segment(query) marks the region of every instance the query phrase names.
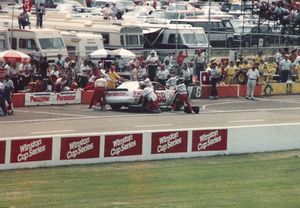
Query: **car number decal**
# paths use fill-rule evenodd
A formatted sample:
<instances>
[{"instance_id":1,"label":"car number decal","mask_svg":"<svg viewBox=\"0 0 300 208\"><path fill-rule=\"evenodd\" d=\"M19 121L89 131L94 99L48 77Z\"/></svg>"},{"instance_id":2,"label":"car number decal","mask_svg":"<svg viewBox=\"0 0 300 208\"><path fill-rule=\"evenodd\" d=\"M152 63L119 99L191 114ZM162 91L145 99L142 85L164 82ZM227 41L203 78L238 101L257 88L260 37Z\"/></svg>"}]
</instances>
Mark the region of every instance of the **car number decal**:
<instances>
[{"instance_id":1,"label":"car number decal","mask_svg":"<svg viewBox=\"0 0 300 208\"><path fill-rule=\"evenodd\" d=\"M166 94L163 92L156 92L157 98L159 103L165 103L167 99L166 98Z\"/></svg>"}]
</instances>

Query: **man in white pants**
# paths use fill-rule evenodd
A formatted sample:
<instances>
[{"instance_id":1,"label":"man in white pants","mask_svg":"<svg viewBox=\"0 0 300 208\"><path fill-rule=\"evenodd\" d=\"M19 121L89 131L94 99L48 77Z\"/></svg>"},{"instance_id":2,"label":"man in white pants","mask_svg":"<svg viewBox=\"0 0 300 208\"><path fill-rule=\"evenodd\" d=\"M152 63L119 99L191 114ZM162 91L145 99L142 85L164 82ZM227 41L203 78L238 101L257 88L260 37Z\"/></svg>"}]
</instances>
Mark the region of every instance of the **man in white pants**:
<instances>
[{"instance_id":1,"label":"man in white pants","mask_svg":"<svg viewBox=\"0 0 300 208\"><path fill-rule=\"evenodd\" d=\"M253 64L252 69L250 69L247 73L248 80L247 83L247 90L246 97L244 98L253 100L255 99L254 97L254 93L257 80L259 77L259 72L257 68L257 65L255 64Z\"/></svg>"}]
</instances>

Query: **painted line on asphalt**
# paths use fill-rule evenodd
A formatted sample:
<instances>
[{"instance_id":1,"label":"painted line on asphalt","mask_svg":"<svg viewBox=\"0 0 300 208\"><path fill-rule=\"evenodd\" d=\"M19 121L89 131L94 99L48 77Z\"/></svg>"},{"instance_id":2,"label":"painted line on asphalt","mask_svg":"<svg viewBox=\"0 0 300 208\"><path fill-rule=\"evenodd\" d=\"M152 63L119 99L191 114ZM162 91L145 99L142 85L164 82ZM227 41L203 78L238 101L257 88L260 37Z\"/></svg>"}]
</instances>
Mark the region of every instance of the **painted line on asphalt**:
<instances>
[{"instance_id":1,"label":"painted line on asphalt","mask_svg":"<svg viewBox=\"0 0 300 208\"><path fill-rule=\"evenodd\" d=\"M30 132L30 134L42 134L57 133L64 133L69 132L73 132L76 130L57 130L53 131L44 131Z\"/></svg>"},{"instance_id":2,"label":"painted line on asphalt","mask_svg":"<svg viewBox=\"0 0 300 208\"><path fill-rule=\"evenodd\" d=\"M122 118L133 117L138 118L148 116L148 117L159 116L164 116L167 114L146 114L132 115L126 114L128 115L112 115L102 116L104 115L87 116L79 115L67 118L60 118L40 119L29 119L25 120L7 121L0 121L0 124L11 124L20 123L39 122L43 122L60 121L64 121L86 119L97 119L118 118ZM200 114L209 114L228 113L249 112L258 112L279 111L285 111L296 110L300 110L300 107L295 107L293 108L283 108L263 109L258 109L238 110L214 110L200 111ZM180 114L174 114L168 113L168 115L172 116L177 116ZM28 111L29 114L32 111ZM191 114L185 114L189 116ZM63 114L58 114L61 115ZM67 114L70 115L72 114Z\"/></svg>"},{"instance_id":3,"label":"painted line on asphalt","mask_svg":"<svg viewBox=\"0 0 300 208\"><path fill-rule=\"evenodd\" d=\"M263 122L266 120L262 119L254 119L252 120L236 120L226 121L229 123L235 123L250 122Z\"/></svg>"},{"instance_id":4,"label":"painted line on asphalt","mask_svg":"<svg viewBox=\"0 0 300 208\"><path fill-rule=\"evenodd\" d=\"M294 107L290 108L277 108L267 109L269 108L263 109L265 108L261 109L256 109L240 110L206 110L210 112L206 112L208 113L230 113L247 112L265 112L276 111L280 111L284 112L285 111L296 110L300 110L300 107Z\"/></svg>"},{"instance_id":5,"label":"painted line on asphalt","mask_svg":"<svg viewBox=\"0 0 300 208\"><path fill-rule=\"evenodd\" d=\"M86 115L75 114L59 113L52 112L38 111L33 111L19 110L15 110L15 112L29 113L34 114L40 114L51 115L55 115L68 116L73 117L75 116L79 117L83 117Z\"/></svg>"},{"instance_id":6,"label":"painted line on asphalt","mask_svg":"<svg viewBox=\"0 0 300 208\"><path fill-rule=\"evenodd\" d=\"M155 125L140 125L132 126L138 128L153 127L158 127L169 126L173 126L173 124L159 124Z\"/></svg>"},{"instance_id":7,"label":"painted line on asphalt","mask_svg":"<svg viewBox=\"0 0 300 208\"><path fill-rule=\"evenodd\" d=\"M202 110L205 110L207 107L212 106L219 105L230 104L243 103L246 101L225 101L227 102L223 102L213 103L207 104L202 106Z\"/></svg>"},{"instance_id":8,"label":"painted line on asphalt","mask_svg":"<svg viewBox=\"0 0 300 208\"><path fill-rule=\"evenodd\" d=\"M67 118L62 118L38 119L28 119L24 120L8 121L1 121L0 124L8 124L21 123L40 122L59 121L79 120L90 119L98 119L117 118L123 118L134 117L138 118L148 116L148 117L153 116L160 116L160 114L141 114L137 115L112 115L104 116L100 115L90 116L75 116ZM58 114L61 115L63 114Z\"/></svg>"}]
</instances>

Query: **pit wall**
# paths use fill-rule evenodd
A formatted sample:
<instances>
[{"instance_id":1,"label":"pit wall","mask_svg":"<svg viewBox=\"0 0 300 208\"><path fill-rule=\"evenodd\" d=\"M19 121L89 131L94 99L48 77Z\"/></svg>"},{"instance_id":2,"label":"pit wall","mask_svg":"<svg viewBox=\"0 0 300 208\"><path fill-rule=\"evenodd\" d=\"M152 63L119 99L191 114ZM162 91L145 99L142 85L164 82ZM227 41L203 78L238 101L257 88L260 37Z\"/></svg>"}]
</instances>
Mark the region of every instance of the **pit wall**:
<instances>
[{"instance_id":1,"label":"pit wall","mask_svg":"<svg viewBox=\"0 0 300 208\"><path fill-rule=\"evenodd\" d=\"M73 92L53 93L48 92L34 93L18 93L14 94L14 107L35 106L40 105L63 104L87 104L90 102L93 92L93 91L77 91ZM279 95L285 95L300 94L300 83L274 83L258 84L255 90L255 96L258 97L262 96ZM218 85L217 88L219 97L223 98L230 97L243 97L246 95L247 85ZM211 85L203 85L201 86L189 86L188 90L190 94L190 99L194 99L209 98L211 90Z\"/></svg>"},{"instance_id":2,"label":"pit wall","mask_svg":"<svg viewBox=\"0 0 300 208\"><path fill-rule=\"evenodd\" d=\"M188 129L152 131L106 132L101 133L85 134L48 135L36 137L0 138L0 170L57 166L77 164L106 163L115 162L155 160L177 158L206 157L204 156L226 155L248 153L300 149L300 123L288 124L269 125L257 126L259 125L234 127L206 129Z\"/></svg>"}]
</instances>

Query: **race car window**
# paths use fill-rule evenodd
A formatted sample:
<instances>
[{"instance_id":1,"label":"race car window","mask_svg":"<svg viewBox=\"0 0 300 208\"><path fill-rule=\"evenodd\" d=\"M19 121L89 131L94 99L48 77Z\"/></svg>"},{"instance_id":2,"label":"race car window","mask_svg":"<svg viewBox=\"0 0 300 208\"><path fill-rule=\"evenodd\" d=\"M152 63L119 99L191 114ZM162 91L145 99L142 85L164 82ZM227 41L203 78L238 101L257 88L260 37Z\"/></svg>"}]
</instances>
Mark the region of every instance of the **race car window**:
<instances>
[{"instance_id":1,"label":"race car window","mask_svg":"<svg viewBox=\"0 0 300 208\"><path fill-rule=\"evenodd\" d=\"M165 90L165 88L159 83L152 83L154 87L154 90Z\"/></svg>"}]
</instances>

